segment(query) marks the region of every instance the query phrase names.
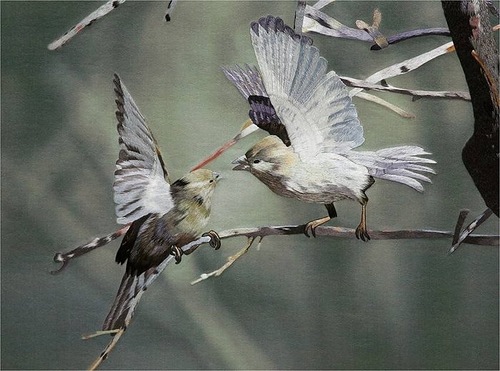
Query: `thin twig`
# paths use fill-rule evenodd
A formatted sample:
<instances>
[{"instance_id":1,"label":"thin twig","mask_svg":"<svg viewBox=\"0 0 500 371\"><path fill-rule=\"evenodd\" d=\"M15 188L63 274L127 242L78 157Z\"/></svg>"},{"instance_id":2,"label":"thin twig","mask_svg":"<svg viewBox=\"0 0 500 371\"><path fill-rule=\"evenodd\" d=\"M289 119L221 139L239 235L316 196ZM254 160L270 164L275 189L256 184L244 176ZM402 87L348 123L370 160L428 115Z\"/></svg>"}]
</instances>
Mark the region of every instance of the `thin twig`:
<instances>
[{"instance_id":1,"label":"thin twig","mask_svg":"<svg viewBox=\"0 0 500 371\"><path fill-rule=\"evenodd\" d=\"M191 286L192 285L196 284L213 276L218 277L226 270L231 266L242 256L249 250L253 243L256 237L249 237L246 246L235 254L227 258L226 262L223 266L216 270L208 273L201 274L199 278L191 282ZM260 244L261 238L259 244Z\"/></svg>"},{"instance_id":2,"label":"thin twig","mask_svg":"<svg viewBox=\"0 0 500 371\"><path fill-rule=\"evenodd\" d=\"M424 64L444 54L454 51L453 42L449 42L425 53L418 55L414 57L392 65L376 72L363 80L372 83L377 83L383 80L408 73L420 67ZM362 88L355 88L350 91L350 96L353 96L363 90Z\"/></svg>"},{"instance_id":3,"label":"thin twig","mask_svg":"<svg viewBox=\"0 0 500 371\"><path fill-rule=\"evenodd\" d=\"M443 28L432 28L412 30L403 32L387 37L387 41L389 45L390 45L413 38L425 36L450 36L450 32L449 32L448 28ZM370 49L373 50L381 50L380 46L376 44L373 44Z\"/></svg>"},{"instance_id":4,"label":"thin twig","mask_svg":"<svg viewBox=\"0 0 500 371\"><path fill-rule=\"evenodd\" d=\"M314 6L306 6L303 28L303 32L313 32L333 37L355 40L372 43L371 50L379 50L389 45L413 38L432 35L436 36L450 36L450 31L446 28L432 28L407 31L386 37L382 35L378 30L379 22L375 22L370 26L365 22L361 21L357 21L358 29L346 26L334 18L320 11L318 7ZM374 13L374 20L377 21L379 16Z\"/></svg>"},{"instance_id":5,"label":"thin twig","mask_svg":"<svg viewBox=\"0 0 500 371\"><path fill-rule=\"evenodd\" d=\"M105 4L101 6L83 19L77 24L68 31L62 36L48 45L48 50L55 50L61 47L69 41L81 31L85 28L106 15L116 8L127 0L108 0Z\"/></svg>"},{"instance_id":6,"label":"thin twig","mask_svg":"<svg viewBox=\"0 0 500 371\"><path fill-rule=\"evenodd\" d=\"M347 86L361 88L370 90L387 91L405 95L409 95L415 98L427 98L450 99L454 99L470 101L470 93L463 91L435 91L419 90L400 88L385 84L384 85L344 76L340 76L341 79Z\"/></svg>"},{"instance_id":7,"label":"thin twig","mask_svg":"<svg viewBox=\"0 0 500 371\"><path fill-rule=\"evenodd\" d=\"M295 13L294 24L294 30L296 34L302 34L302 27L305 14L305 12L306 2L302 0L298 0L296 9Z\"/></svg>"},{"instance_id":8,"label":"thin twig","mask_svg":"<svg viewBox=\"0 0 500 371\"><path fill-rule=\"evenodd\" d=\"M356 97L378 104L394 112L404 118L411 119L417 117L411 113L406 111L399 107L385 100L380 97L374 95L363 91L356 93Z\"/></svg>"},{"instance_id":9,"label":"thin twig","mask_svg":"<svg viewBox=\"0 0 500 371\"><path fill-rule=\"evenodd\" d=\"M68 252L64 253L59 252L55 254L54 259L55 263L62 263L59 269L49 272L54 275L59 273L63 271L67 266L70 260L71 260L85 254L105 245L123 235L129 230L130 224L128 224L123 227L103 237L96 238L89 242L85 244L81 245L74 249Z\"/></svg>"},{"instance_id":10,"label":"thin twig","mask_svg":"<svg viewBox=\"0 0 500 371\"><path fill-rule=\"evenodd\" d=\"M461 233L459 237L453 244L448 254L452 254L464 241L466 241L473 231L477 228L493 214L493 211L488 208L472 221ZM460 220L460 215L459 218ZM457 225L458 227L458 222ZM455 240L455 236L454 239Z\"/></svg>"},{"instance_id":11,"label":"thin twig","mask_svg":"<svg viewBox=\"0 0 500 371\"><path fill-rule=\"evenodd\" d=\"M108 344L104 350L96 360L90 365L89 370L89 371L96 370L102 362L106 359L108 355L114 348L125 331L125 329L119 329Z\"/></svg>"},{"instance_id":12,"label":"thin twig","mask_svg":"<svg viewBox=\"0 0 500 371\"><path fill-rule=\"evenodd\" d=\"M463 225L467 217L467 216L470 212L471 211L467 209L463 209L461 210L460 211L459 216L457 220L453 235L452 244L452 246L456 244L460 236L460 233L462 230Z\"/></svg>"}]
</instances>

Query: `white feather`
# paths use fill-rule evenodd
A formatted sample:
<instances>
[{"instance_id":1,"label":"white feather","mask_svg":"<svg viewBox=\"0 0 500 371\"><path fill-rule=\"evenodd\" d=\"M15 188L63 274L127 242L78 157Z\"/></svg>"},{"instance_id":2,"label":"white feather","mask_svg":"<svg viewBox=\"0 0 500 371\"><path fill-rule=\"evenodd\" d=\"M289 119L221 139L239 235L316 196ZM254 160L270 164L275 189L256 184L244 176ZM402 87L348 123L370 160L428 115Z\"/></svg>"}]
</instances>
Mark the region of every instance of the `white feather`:
<instances>
[{"instance_id":1,"label":"white feather","mask_svg":"<svg viewBox=\"0 0 500 371\"><path fill-rule=\"evenodd\" d=\"M120 137L120 155L116 165L114 187L114 199L116 206L117 223L126 224L132 222L149 213L164 214L173 207L173 201L170 192L170 187L163 168L155 139L133 99L125 86L115 74L115 81L118 107L117 116L119 121L118 130Z\"/></svg>"},{"instance_id":2,"label":"white feather","mask_svg":"<svg viewBox=\"0 0 500 371\"><path fill-rule=\"evenodd\" d=\"M261 19L260 24L253 24L251 34L252 42L265 87L279 118L285 126L293 148L302 160L309 160L321 152L336 152L337 149L346 147L353 148L362 144L364 140L362 127L357 117L357 113L345 86L333 71L326 75L327 63L316 47L312 46L309 39L304 37L292 36L293 32L280 25L281 20L271 17Z\"/></svg>"}]
</instances>

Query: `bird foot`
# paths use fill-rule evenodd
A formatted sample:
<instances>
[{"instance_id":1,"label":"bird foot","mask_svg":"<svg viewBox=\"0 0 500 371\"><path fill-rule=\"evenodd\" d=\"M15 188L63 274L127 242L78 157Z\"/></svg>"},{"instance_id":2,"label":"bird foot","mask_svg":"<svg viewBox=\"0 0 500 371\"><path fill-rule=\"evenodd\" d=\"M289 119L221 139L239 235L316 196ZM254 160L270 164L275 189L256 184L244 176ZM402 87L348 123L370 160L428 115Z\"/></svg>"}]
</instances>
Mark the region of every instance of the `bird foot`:
<instances>
[{"instance_id":1,"label":"bird foot","mask_svg":"<svg viewBox=\"0 0 500 371\"><path fill-rule=\"evenodd\" d=\"M356 229L355 234L357 239L361 239L361 240L366 242L370 240L371 239L367 231L366 226L365 224L361 223L360 223Z\"/></svg>"},{"instance_id":2,"label":"bird foot","mask_svg":"<svg viewBox=\"0 0 500 371\"><path fill-rule=\"evenodd\" d=\"M304 230L304 234L308 237L311 235L316 238L316 228L324 224L330 220L330 217L325 217L320 219L319 219L308 222L305 226Z\"/></svg>"},{"instance_id":3,"label":"bird foot","mask_svg":"<svg viewBox=\"0 0 500 371\"><path fill-rule=\"evenodd\" d=\"M179 264L180 263L182 259L182 255L184 255L184 253L180 247L174 245L172 248L171 255L173 255L175 260L175 264Z\"/></svg>"},{"instance_id":4,"label":"bird foot","mask_svg":"<svg viewBox=\"0 0 500 371\"><path fill-rule=\"evenodd\" d=\"M202 235L203 237L207 236L211 238L210 243L209 241L210 246L216 250L218 250L221 246L221 240L217 232L213 230L209 230L211 231L205 233Z\"/></svg>"}]
</instances>

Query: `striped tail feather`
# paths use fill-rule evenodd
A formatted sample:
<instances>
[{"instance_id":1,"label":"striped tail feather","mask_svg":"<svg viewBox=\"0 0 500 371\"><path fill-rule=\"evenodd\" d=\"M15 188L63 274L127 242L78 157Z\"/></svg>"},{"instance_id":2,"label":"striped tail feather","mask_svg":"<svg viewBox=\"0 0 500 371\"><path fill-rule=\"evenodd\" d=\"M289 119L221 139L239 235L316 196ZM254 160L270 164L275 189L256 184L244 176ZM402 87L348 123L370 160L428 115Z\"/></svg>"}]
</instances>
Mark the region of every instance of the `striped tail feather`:
<instances>
[{"instance_id":1,"label":"striped tail feather","mask_svg":"<svg viewBox=\"0 0 500 371\"><path fill-rule=\"evenodd\" d=\"M419 146L401 146L397 147L383 149L373 152L364 152L348 151L345 155L354 162L367 167L370 175L376 178L388 180L406 185L420 192L424 190L423 186L420 181L432 183L429 177L420 173L426 173L435 174L435 171L430 167L425 165L437 163L434 160L420 156L431 155Z\"/></svg>"},{"instance_id":2,"label":"striped tail feather","mask_svg":"<svg viewBox=\"0 0 500 371\"><path fill-rule=\"evenodd\" d=\"M102 326L103 331L127 328L134 314L137 305L142 295L164 269L173 258L170 254L159 266L147 270L138 275L132 273L127 270L123 277L113 304Z\"/></svg>"}]
</instances>

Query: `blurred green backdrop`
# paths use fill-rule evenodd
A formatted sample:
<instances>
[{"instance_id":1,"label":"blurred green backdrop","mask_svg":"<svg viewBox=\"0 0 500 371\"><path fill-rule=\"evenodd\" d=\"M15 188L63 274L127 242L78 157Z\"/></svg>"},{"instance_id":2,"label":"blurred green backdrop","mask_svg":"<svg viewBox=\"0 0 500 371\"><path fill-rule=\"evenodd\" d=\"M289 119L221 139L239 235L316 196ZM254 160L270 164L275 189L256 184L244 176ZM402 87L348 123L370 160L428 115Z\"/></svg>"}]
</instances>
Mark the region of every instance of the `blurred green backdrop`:
<instances>
[{"instance_id":1,"label":"blurred green backdrop","mask_svg":"<svg viewBox=\"0 0 500 371\"><path fill-rule=\"evenodd\" d=\"M2 369L81 369L87 367L110 339L105 337L82 342L80 335L98 330L113 300L124 268L113 263L118 242L73 262L61 276L50 276L53 255L116 229L111 187L117 150L112 73L119 72L156 135L173 178L179 177L211 150L236 133L248 112L247 104L224 77L219 66L255 62L248 31L249 22L267 14L279 15L292 25L296 1L180 1L169 24L163 21L166 2L129 1L79 35L62 49L51 53L45 46L103 2L1 2L2 152ZM498 369L499 281L498 248L465 245L451 257L446 255L450 240L388 241L362 241L292 236L265 238L260 250L254 248L221 277L192 286L188 283L202 273L215 269L246 243L243 238L225 240L220 251L202 247L180 265L168 267L143 298L132 324L102 369ZM368 223L371 229L430 228L452 230L460 208L470 208L475 216L486 208L460 161L461 149L472 130L472 111L468 102L423 100L413 102L406 96L377 94L415 114L417 118L406 121L379 106L354 98L366 133L365 149L402 144L419 144L434 154L438 174L422 195L400 185L379 181L369 192ZM302 223L325 214L324 208L277 197L248 173L232 172L230 161L245 152L262 134L256 134L244 140L210 166L225 176L217 191L210 227L217 230L260 225ZM404 42L383 51L372 52L367 44L313 35L316 44L337 73L361 79L380 69L433 48L449 40L443 37L427 37ZM383 15L382 31L388 35L413 28L446 26L439 1L350 2L333 3L324 10L352 27L356 19L370 20L373 8L379 6ZM439 58L415 72L390 80L393 85L434 90L466 90L465 81L455 54ZM359 222L360 205L348 201L338 204L339 217L331 224L353 227ZM478 233L498 233L497 218L491 218Z\"/></svg>"}]
</instances>

